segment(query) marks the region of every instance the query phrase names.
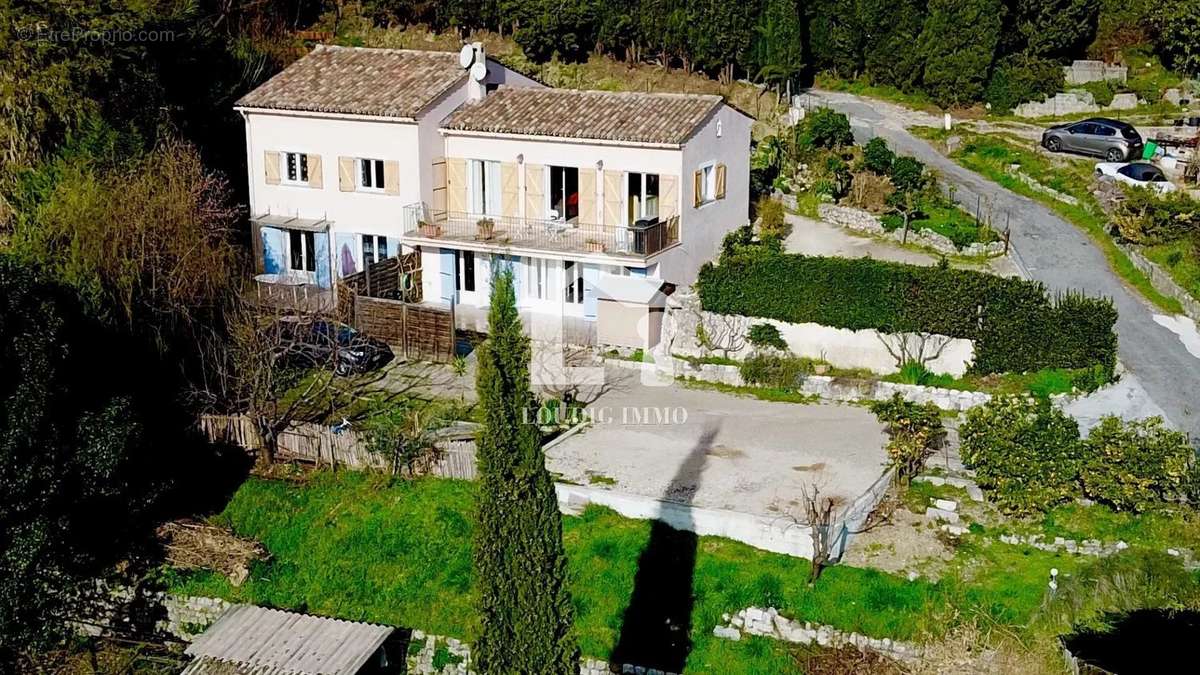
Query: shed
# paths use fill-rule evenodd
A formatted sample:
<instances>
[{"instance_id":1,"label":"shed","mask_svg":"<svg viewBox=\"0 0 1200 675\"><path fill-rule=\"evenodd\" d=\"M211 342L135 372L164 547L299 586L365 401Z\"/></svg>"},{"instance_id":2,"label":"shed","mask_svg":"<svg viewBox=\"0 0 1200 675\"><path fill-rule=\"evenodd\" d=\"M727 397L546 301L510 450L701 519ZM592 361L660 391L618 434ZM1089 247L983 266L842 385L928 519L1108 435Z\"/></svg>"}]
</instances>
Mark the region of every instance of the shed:
<instances>
[{"instance_id":1,"label":"shed","mask_svg":"<svg viewBox=\"0 0 1200 675\"><path fill-rule=\"evenodd\" d=\"M234 605L227 610L185 650L194 659L180 675L385 675L403 672L406 635L393 627L333 619L248 605Z\"/></svg>"},{"instance_id":2,"label":"shed","mask_svg":"<svg viewBox=\"0 0 1200 675\"><path fill-rule=\"evenodd\" d=\"M659 343L666 300L670 285L653 278L605 274L600 276L596 284L597 312L597 340L599 344L634 348L651 349Z\"/></svg>"}]
</instances>

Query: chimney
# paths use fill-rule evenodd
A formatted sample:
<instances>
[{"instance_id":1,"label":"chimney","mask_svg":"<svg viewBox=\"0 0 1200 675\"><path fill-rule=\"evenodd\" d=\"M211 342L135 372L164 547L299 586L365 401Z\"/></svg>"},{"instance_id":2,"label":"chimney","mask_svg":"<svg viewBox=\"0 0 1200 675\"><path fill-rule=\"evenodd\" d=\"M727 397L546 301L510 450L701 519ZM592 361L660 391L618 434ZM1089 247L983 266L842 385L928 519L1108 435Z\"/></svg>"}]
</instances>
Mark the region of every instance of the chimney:
<instances>
[{"instance_id":1,"label":"chimney","mask_svg":"<svg viewBox=\"0 0 1200 675\"><path fill-rule=\"evenodd\" d=\"M474 55L473 63L469 70L468 77L468 102L480 102L487 94L486 82L487 78L487 63L483 42L475 42L470 45Z\"/></svg>"}]
</instances>

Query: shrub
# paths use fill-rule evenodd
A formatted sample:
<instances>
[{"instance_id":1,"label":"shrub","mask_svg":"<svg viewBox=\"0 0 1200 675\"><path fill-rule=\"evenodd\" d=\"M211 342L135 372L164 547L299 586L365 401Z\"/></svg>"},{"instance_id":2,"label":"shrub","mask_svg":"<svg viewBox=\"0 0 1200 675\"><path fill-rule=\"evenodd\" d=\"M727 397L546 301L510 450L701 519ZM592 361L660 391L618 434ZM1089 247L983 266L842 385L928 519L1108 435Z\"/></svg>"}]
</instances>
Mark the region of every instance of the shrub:
<instances>
[{"instance_id":1,"label":"shrub","mask_svg":"<svg viewBox=\"0 0 1200 675\"><path fill-rule=\"evenodd\" d=\"M998 62L993 71L984 94L984 100L989 103L995 112L1008 112L1021 103L1033 100L1040 100L1061 90L1064 82L1064 74L1061 65L1052 60L1017 54L1005 58Z\"/></svg>"},{"instance_id":2,"label":"shrub","mask_svg":"<svg viewBox=\"0 0 1200 675\"><path fill-rule=\"evenodd\" d=\"M883 213L888 207L895 189L887 177L878 175L868 171L863 171L853 175L851 186L848 197L849 203L854 206L876 213Z\"/></svg>"},{"instance_id":3,"label":"shrub","mask_svg":"<svg viewBox=\"0 0 1200 675\"><path fill-rule=\"evenodd\" d=\"M748 341L753 345L757 347L767 347L784 351L788 351L788 346L776 326L766 323L759 323L751 326L748 332L747 337Z\"/></svg>"},{"instance_id":4,"label":"shrub","mask_svg":"<svg viewBox=\"0 0 1200 675\"><path fill-rule=\"evenodd\" d=\"M918 361L908 361L902 365L898 374L901 382L907 384L926 386L933 376L933 373L922 363Z\"/></svg>"},{"instance_id":5,"label":"shrub","mask_svg":"<svg viewBox=\"0 0 1200 675\"><path fill-rule=\"evenodd\" d=\"M1154 244L1170 242L1200 233L1200 203L1182 191L1160 195L1148 189L1133 188L1126 190L1126 199L1121 201L1113 217L1121 237L1131 242L1141 244Z\"/></svg>"},{"instance_id":6,"label":"shrub","mask_svg":"<svg viewBox=\"0 0 1200 675\"><path fill-rule=\"evenodd\" d=\"M1160 502L1178 502L1194 498L1197 481L1196 451L1190 444L1186 434L1165 427L1161 418L1155 417L1126 423L1116 417L1106 416L1090 433L1085 442L1086 456L1080 475L1083 494L1088 498L1108 504L1118 510L1143 511Z\"/></svg>"},{"instance_id":7,"label":"shrub","mask_svg":"<svg viewBox=\"0 0 1200 675\"><path fill-rule=\"evenodd\" d=\"M918 192L925 186L924 164L915 158L907 156L901 156L894 159L890 176L893 183L898 191L905 192Z\"/></svg>"},{"instance_id":8,"label":"shrub","mask_svg":"<svg viewBox=\"0 0 1200 675\"><path fill-rule=\"evenodd\" d=\"M781 389L795 388L804 376L810 374L812 369L810 361L793 356L772 354L756 354L747 358L740 364L739 371L746 384Z\"/></svg>"},{"instance_id":9,"label":"shrub","mask_svg":"<svg viewBox=\"0 0 1200 675\"><path fill-rule=\"evenodd\" d=\"M877 137L872 139L864 146L863 155L863 164L866 169L878 175L890 175L893 162L896 157L883 138Z\"/></svg>"},{"instance_id":10,"label":"shrub","mask_svg":"<svg viewBox=\"0 0 1200 675\"><path fill-rule=\"evenodd\" d=\"M920 38L920 49L926 56L923 81L926 92L942 107L970 103L979 99L1001 34L1004 9L1000 0L929 0L926 18Z\"/></svg>"},{"instance_id":11,"label":"shrub","mask_svg":"<svg viewBox=\"0 0 1200 675\"><path fill-rule=\"evenodd\" d=\"M881 422L887 425L891 439L888 444L887 449L890 461L897 471L897 478L905 482L919 473L927 456L941 445L944 435L944 431L939 409L932 402L920 405L907 401L898 392L891 399L871 403L869 407Z\"/></svg>"},{"instance_id":12,"label":"shrub","mask_svg":"<svg viewBox=\"0 0 1200 675\"><path fill-rule=\"evenodd\" d=\"M817 108L809 113L800 128L800 145L827 149L852 146L854 141L848 117L829 108Z\"/></svg>"},{"instance_id":13,"label":"shrub","mask_svg":"<svg viewBox=\"0 0 1200 675\"><path fill-rule=\"evenodd\" d=\"M790 227L786 222L784 209L782 203L764 195L757 203L756 209L760 220L759 225L759 233L762 238L786 239L790 232Z\"/></svg>"},{"instance_id":14,"label":"shrub","mask_svg":"<svg viewBox=\"0 0 1200 675\"><path fill-rule=\"evenodd\" d=\"M1048 368L1089 368L1099 364L1110 375L1116 359L1115 310L1109 300L1072 294L1051 298L1040 283L948 267L910 265L866 259L846 259L770 253L763 255L724 255L719 265L705 265L700 271L698 287L703 307L712 312L774 319L794 323L814 323L853 330L868 329L933 333L975 340L974 373L1030 372Z\"/></svg>"},{"instance_id":15,"label":"shrub","mask_svg":"<svg viewBox=\"0 0 1200 675\"><path fill-rule=\"evenodd\" d=\"M1117 92L1109 81L1090 82L1076 86L1090 93L1093 97L1096 104L1102 106L1107 106L1111 104Z\"/></svg>"},{"instance_id":16,"label":"shrub","mask_svg":"<svg viewBox=\"0 0 1200 675\"><path fill-rule=\"evenodd\" d=\"M1007 512L1034 513L1072 499L1077 494L1082 448L1076 423L1045 399L1029 399L1018 396L995 397L987 404L969 410L960 431L960 453L965 464L976 471L979 485L990 492L991 499Z\"/></svg>"}]
</instances>

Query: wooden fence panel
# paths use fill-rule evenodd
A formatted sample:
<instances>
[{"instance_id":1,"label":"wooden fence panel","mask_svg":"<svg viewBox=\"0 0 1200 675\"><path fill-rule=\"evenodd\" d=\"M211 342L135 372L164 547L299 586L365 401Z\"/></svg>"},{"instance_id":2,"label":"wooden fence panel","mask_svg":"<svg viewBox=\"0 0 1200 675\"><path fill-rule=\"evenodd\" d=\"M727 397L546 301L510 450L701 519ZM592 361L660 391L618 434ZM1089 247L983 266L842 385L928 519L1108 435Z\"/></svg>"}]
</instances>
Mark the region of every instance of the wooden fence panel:
<instances>
[{"instance_id":1,"label":"wooden fence panel","mask_svg":"<svg viewBox=\"0 0 1200 675\"><path fill-rule=\"evenodd\" d=\"M453 359L455 351L455 337L452 309L408 304L402 301L361 296L355 298L355 326L359 331L398 347L403 357L447 362Z\"/></svg>"}]
</instances>

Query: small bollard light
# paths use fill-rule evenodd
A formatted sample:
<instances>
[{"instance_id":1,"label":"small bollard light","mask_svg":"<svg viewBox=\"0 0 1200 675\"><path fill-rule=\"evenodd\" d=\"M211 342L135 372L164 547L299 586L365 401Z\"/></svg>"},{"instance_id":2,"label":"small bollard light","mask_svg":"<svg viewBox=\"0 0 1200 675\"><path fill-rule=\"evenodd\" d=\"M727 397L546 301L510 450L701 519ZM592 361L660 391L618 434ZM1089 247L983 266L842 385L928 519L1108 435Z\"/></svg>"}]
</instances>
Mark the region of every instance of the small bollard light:
<instances>
[{"instance_id":1,"label":"small bollard light","mask_svg":"<svg viewBox=\"0 0 1200 675\"><path fill-rule=\"evenodd\" d=\"M1051 595L1053 595L1056 593L1058 586L1057 580L1058 572L1057 568L1051 568L1050 573L1050 580L1048 585Z\"/></svg>"}]
</instances>

